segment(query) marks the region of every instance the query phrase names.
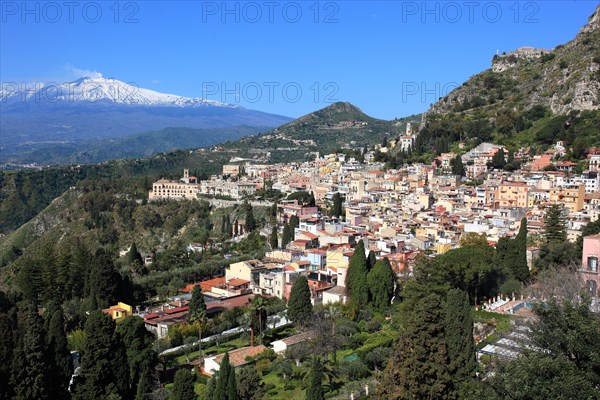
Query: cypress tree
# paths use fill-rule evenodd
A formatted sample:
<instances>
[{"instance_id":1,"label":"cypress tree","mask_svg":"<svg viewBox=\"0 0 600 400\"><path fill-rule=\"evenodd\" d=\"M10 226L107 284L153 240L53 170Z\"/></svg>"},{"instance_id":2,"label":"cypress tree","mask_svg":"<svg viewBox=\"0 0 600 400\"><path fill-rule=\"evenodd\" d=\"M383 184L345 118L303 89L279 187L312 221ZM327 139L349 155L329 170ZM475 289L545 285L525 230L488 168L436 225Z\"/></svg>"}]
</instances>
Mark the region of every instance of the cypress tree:
<instances>
[{"instance_id":1,"label":"cypress tree","mask_svg":"<svg viewBox=\"0 0 600 400\"><path fill-rule=\"evenodd\" d=\"M324 393L322 384L323 376L323 368L321 362L319 358L315 356L312 361L312 365L309 385L306 392L306 400L324 400Z\"/></svg>"},{"instance_id":2,"label":"cypress tree","mask_svg":"<svg viewBox=\"0 0 600 400\"><path fill-rule=\"evenodd\" d=\"M425 297L410 302L411 307L407 309L406 329L399 340L384 372L383 378L378 387L378 398L405 400L414 399L449 399L452 387L452 383L448 368L448 357L446 351L444 332L444 321L445 317L442 303L438 295L430 294Z\"/></svg>"},{"instance_id":3,"label":"cypress tree","mask_svg":"<svg viewBox=\"0 0 600 400\"><path fill-rule=\"evenodd\" d=\"M367 305L369 300L369 290L367 282L367 261L365 255L364 243L361 239L355 248L354 253L350 261L345 282L349 298L355 304L360 307Z\"/></svg>"},{"instance_id":4,"label":"cypress tree","mask_svg":"<svg viewBox=\"0 0 600 400\"><path fill-rule=\"evenodd\" d=\"M333 195L332 200L332 202L331 215L335 217L340 217L342 214L342 205L343 201L341 196L339 192L337 192Z\"/></svg>"},{"instance_id":5,"label":"cypress tree","mask_svg":"<svg viewBox=\"0 0 600 400\"><path fill-rule=\"evenodd\" d=\"M233 233L234 237L240 236L239 235L239 224L237 218L235 221L234 219L234 224Z\"/></svg>"},{"instance_id":6,"label":"cypress tree","mask_svg":"<svg viewBox=\"0 0 600 400\"><path fill-rule=\"evenodd\" d=\"M232 365L229 370L228 378L227 383L227 400L237 400L237 393L236 376L235 369Z\"/></svg>"},{"instance_id":7,"label":"cypress tree","mask_svg":"<svg viewBox=\"0 0 600 400\"><path fill-rule=\"evenodd\" d=\"M475 378L476 363L475 354L475 347L473 337L473 321L471 311L467 294L459 289L451 289L447 295L445 323L445 340L448 357L449 372L456 386L459 390L462 385Z\"/></svg>"},{"instance_id":8,"label":"cypress tree","mask_svg":"<svg viewBox=\"0 0 600 400\"><path fill-rule=\"evenodd\" d=\"M137 246L135 242L133 242L128 253L127 252L126 258L127 264L130 265L137 261L138 262L142 265L143 265L143 259L140 253L137 248Z\"/></svg>"},{"instance_id":9,"label":"cypress tree","mask_svg":"<svg viewBox=\"0 0 600 400\"><path fill-rule=\"evenodd\" d=\"M29 303L23 313L24 324L23 325L22 338L15 353L13 361L13 374L11 378L15 393L15 398L19 400L29 400L52 399L53 392L50 380L50 365L48 364L45 352L45 344L42 320L39 315L36 307Z\"/></svg>"},{"instance_id":10,"label":"cypress tree","mask_svg":"<svg viewBox=\"0 0 600 400\"><path fill-rule=\"evenodd\" d=\"M514 277L523 283L529 276L529 269L527 263L527 218L522 218L518 234L512 242L515 258L511 264Z\"/></svg>"},{"instance_id":11,"label":"cypress tree","mask_svg":"<svg viewBox=\"0 0 600 400\"><path fill-rule=\"evenodd\" d=\"M375 253L376 252L371 251L370 250L369 255L367 258L367 265L368 271L371 271L375 265L377 261L377 259Z\"/></svg>"},{"instance_id":12,"label":"cypress tree","mask_svg":"<svg viewBox=\"0 0 600 400\"><path fill-rule=\"evenodd\" d=\"M229 376L232 366L230 365L228 353L225 353L219 367L219 371L218 376L216 380L216 385L214 395L214 400L228 400L228 391L227 387L229 382Z\"/></svg>"},{"instance_id":13,"label":"cypress tree","mask_svg":"<svg viewBox=\"0 0 600 400\"><path fill-rule=\"evenodd\" d=\"M290 228L292 232L297 228L299 227L299 218L295 215L294 215L290 218L289 222Z\"/></svg>"},{"instance_id":14,"label":"cypress tree","mask_svg":"<svg viewBox=\"0 0 600 400\"><path fill-rule=\"evenodd\" d=\"M90 295L94 297L99 307L104 308L112 304L116 303L119 293L119 289L121 282L121 277L114 265L110 256L104 250L100 249L96 253L92 260L87 286Z\"/></svg>"},{"instance_id":15,"label":"cypress tree","mask_svg":"<svg viewBox=\"0 0 600 400\"><path fill-rule=\"evenodd\" d=\"M273 226L270 238L270 246L272 250L274 250L278 248L278 238L277 225Z\"/></svg>"},{"instance_id":16,"label":"cypress tree","mask_svg":"<svg viewBox=\"0 0 600 400\"><path fill-rule=\"evenodd\" d=\"M68 346L67 338L65 333L63 311L61 309L54 311L51 317L46 337L48 359L52 361L51 378L55 392L56 398L65 398L68 394L68 389L70 380L73 373L73 361Z\"/></svg>"},{"instance_id":17,"label":"cypress tree","mask_svg":"<svg viewBox=\"0 0 600 400\"><path fill-rule=\"evenodd\" d=\"M292 241L292 234L291 229L289 224L285 224L284 227L282 236L282 240L281 247L284 248Z\"/></svg>"},{"instance_id":18,"label":"cypress tree","mask_svg":"<svg viewBox=\"0 0 600 400\"><path fill-rule=\"evenodd\" d=\"M367 277L368 287L370 291L373 306L378 309L382 310L390 306L390 302L393 296L394 292L395 275L387 258L381 259L383 260L377 261L373 269L368 273Z\"/></svg>"},{"instance_id":19,"label":"cypress tree","mask_svg":"<svg viewBox=\"0 0 600 400\"><path fill-rule=\"evenodd\" d=\"M184 369L180 369L176 372L174 382L172 400L196 400L196 395L194 389L194 376L188 370Z\"/></svg>"},{"instance_id":20,"label":"cypress tree","mask_svg":"<svg viewBox=\"0 0 600 400\"><path fill-rule=\"evenodd\" d=\"M308 321L312 313L311 295L306 276L299 276L294 283L290 292L290 295L288 303L288 318L296 324L304 325Z\"/></svg>"},{"instance_id":21,"label":"cypress tree","mask_svg":"<svg viewBox=\"0 0 600 400\"><path fill-rule=\"evenodd\" d=\"M245 224L245 228L247 233L251 232L257 228L256 222L254 218L253 210L252 206L248 203L246 205Z\"/></svg>"},{"instance_id":22,"label":"cypress tree","mask_svg":"<svg viewBox=\"0 0 600 400\"><path fill-rule=\"evenodd\" d=\"M129 370L124 347L119 334L115 330L115 323L108 315L98 310L92 310L89 315L85 325L84 331L86 339L83 347L80 366L80 374L77 378L74 399L87 400L97 398L106 398L110 396L115 396L127 397L129 393Z\"/></svg>"},{"instance_id":23,"label":"cypress tree","mask_svg":"<svg viewBox=\"0 0 600 400\"><path fill-rule=\"evenodd\" d=\"M198 321L202 319L206 316L206 305L204 297L201 290L200 285L194 285L192 292L192 297L189 304L188 309L187 322L194 322Z\"/></svg>"},{"instance_id":24,"label":"cypress tree","mask_svg":"<svg viewBox=\"0 0 600 400\"><path fill-rule=\"evenodd\" d=\"M7 314L0 312L0 387L4 389L0 391L0 400L8 400L12 398L12 385L10 382L11 372L11 362L18 342L15 337L16 325L14 320Z\"/></svg>"}]
</instances>

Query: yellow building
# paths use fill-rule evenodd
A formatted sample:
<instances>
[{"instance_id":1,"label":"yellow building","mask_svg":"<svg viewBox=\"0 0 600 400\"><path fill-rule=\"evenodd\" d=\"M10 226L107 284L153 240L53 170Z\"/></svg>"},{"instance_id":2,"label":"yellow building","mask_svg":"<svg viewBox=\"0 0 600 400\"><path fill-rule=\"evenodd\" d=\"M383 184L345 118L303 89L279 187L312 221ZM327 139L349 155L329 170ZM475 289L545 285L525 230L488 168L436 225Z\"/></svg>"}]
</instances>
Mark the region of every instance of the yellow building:
<instances>
[{"instance_id":1,"label":"yellow building","mask_svg":"<svg viewBox=\"0 0 600 400\"><path fill-rule=\"evenodd\" d=\"M550 189L549 201L552 203L562 205L570 211L568 212L577 212L582 210L584 206L585 187L583 183L578 185L572 185L561 187L557 187Z\"/></svg>"},{"instance_id":2,"label":"yellow building","mask_svg":"<svg viewBox=\"0 0 600 400\"><path fill-rule=\"evenodd\" d=\"M525 208L528 204L528 193L530 189L524 182L510 182L504 181L496 189L494 197L494 200L496 207L520 207Z\"/></svg>"},{"instance_id":3,"label":"yellow building","mask_svg":"<svg viewBox=\"0 0 600 400\"><path fill-rule=\"evenodd\" d=\"M110 315L113 320L118 320L126 317L133 314L131 306L127 304L122 302L118 302L118 304L110 307L107 309L103 309L102 311Z\"/></svg>"}]
</instances>

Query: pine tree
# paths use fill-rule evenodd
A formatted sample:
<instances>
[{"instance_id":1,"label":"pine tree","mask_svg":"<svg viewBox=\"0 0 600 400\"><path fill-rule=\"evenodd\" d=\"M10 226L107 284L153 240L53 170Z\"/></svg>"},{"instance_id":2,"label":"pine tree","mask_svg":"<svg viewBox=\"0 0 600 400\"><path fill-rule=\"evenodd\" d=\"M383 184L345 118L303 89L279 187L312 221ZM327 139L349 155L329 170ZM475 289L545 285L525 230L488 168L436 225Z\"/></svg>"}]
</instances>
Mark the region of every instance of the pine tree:
<instances>
[{"instance_id":1,"label":"pine tree","mask_svg":"<svg viewBox=\"0 0 600 400\"><path fill-rule=\"evenodd\" d=\"M311 295L306 276L299 276L294 283L290 292L290 295L288 303L288 318L296 324L302 325L307 323L312 313Z\"/></svg>"},{"instance_id":2,"label":"pine tree","mask_svg":"<svg viewBox=\"0 0 600 400\"><path fill-rule=\"evenodd\" d=\"M452 289L447 293L445 324L445 340L448 357L449 372L454 382L457 389L475 378L476 363L475 354L475 347L473 337L473 320L467 293L457 289Z\"/></svg>"},{"instance_id":3,"label":"pine tree","mask_svg":"<svg viewBox=\"0 0 600 400\"><path fill-rule=\"evenodd\" d=\"M55 398L64 398L68 396L68 389L70 380L73 373L73 361L68 346L67 338L65 333L63 311L60 309L54 311L50 319L49 325L46 336L47 350L47 355L52 367L50 372L54 394Z\"/></svg>"},{"instance_id":4,"label":"pine tree","mask_svg":"<svg viewBox=\"0 0 600 400\"><path fill-rule=\"evenodd\" d=\"M53 394L52 383L50 380L50 366L46 359L44 334L43 329L43 324L36 307L32 304L28 304L26 308L23 312L24 325L23 326L22 338L13 358L13 374L11 378L15 393L15 398L19 400L35 400L52 399Z\"/></svg>"},{"instance_id":5,"label":"pine tree","mask_svg":"<svg viewBox=\"0 0 600 400\"><path fill-rule=\"evenodd\" d=\"M369 300L369 290L367 282L367 261L365 255L364 243L361 239L355 248L354 253L350 261L345 282L349 298L353 303L360 307L367 305Z\"/></svg>"},{"instance_id":6,"label":"pine tree","mask_svg":"<svg viewBox=\"0 0 600 400\"><path fill-rule=\"evenodd\" d=\"M89 315L85 325L84 331L86 339L82 351L80 366L80 375L77 377L74 398L78 400L86 400L98 398L106 398L113 395L124 397L129 396L129 369L124 346L119 335L115 330L115 323L108 315L98 310L92 310Z\"/></svg>"},{"instance_id":7,"label":"pine tree","mask_svg":"<svg viewBox=\"0 0 600 400\"><path fill-rule=\"evenodd\" d=\"M284 248L292 241L292 234L291 229L289 224L285 224L284 227L282 236L282 240L281 247Z\"/></svg>"},{"instance_id":8,"label":"pine tree","mask_svg":"<svg viewBox=\"0 0 600 400\"><path fill-rule=\"evenodd\" d=\"M383 258L382 260L376 262L374 268L368 273L367 277L368 287L370 291L373 306L377 309L383 310L390 306L390 302L394 293L395 275L387 258Z\"/></svg>"},{"instance_id":9,"label":"pine tree","mask_svg":"<svg viewBox=\"0 0 600 400\"><path fill-rule=\"evenodd\" d=\"M554 205L549 208L544 218L545 230L545 238L548 243L558 243L566 241L567 239L565 220L563 213L563 209L561 205Z\"/></svg>"},{"instance_id":10,"label":"pine tree","mask_svg":"<svg viewBox=\"0 0 600 400\"><path fill-rule=\"evenodd\" d=\"M197 398L194 389L194 376L188 370L184 369L180 369L176 372L174 381L172 399L175 400L194 400Z\"/></svg>"},{"instance_id":11,"label":"pine tree","mask_svg":"<svg viewBox=\"0 0 600 400\"><path fill-rule=\"evenodd\" d=\"M206 305L203 293L202 293L200 285L195 285L192 291L192 297L188 306L187 322L194 322L202 320L206 315Z\"/></svg>"},{"instance_id":12,"label":"pine tree","mask_svg":"<svg viewBox=\"0 0 600 400\"><path fill-rule=\"evenodd\" d=\"M278 248L278 236L277 225L273 226L270 238L270 246L272 250L274 250Z\"/></svg>"},{"instance_id":13,"label":"pine tree","mask_svg":"<svg viewBox=\"0 0 600 400\"><path fill-rule=\"evenodd\" d=\"M309 385L306 392L306 400L324 400L324 393L322 384L323 376L323 367L320 359L315 356L312 360L312 365L310 377Z\"/></svg>"},{"instance_id":14,"label":"pine tree","mask_svg":"<svg viewBox=\"0 0 600 400\"><path fill-rule=\"evenodd\" d=\"M414 399L428 399L433 400L454 398L450 396L452 384L450 375L448 371L448 357L446 351L444 332L444 318L443 305L439 297L435 294L430 294L423 298L412 301L407 309L406 329L399 340L384 372L383 378L378 387L378 398L403 400Z\"/></svg>"}]
</instances>

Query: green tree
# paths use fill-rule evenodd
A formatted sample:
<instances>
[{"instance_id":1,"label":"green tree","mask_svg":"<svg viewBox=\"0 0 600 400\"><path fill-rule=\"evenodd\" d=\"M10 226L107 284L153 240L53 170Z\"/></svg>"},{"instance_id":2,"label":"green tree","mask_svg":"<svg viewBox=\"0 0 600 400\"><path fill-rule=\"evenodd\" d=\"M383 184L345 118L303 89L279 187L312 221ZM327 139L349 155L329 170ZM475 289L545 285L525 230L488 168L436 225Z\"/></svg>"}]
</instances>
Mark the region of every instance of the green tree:
<instances>
[{"instance_id":1,"label":"green tree","mask_svg":"<svg viewBox=\"0 0 600 400\"><path fill-rule=\"evenodd\" d=\"M292 229L291 228L289 224L285 224L283 230L281 247L284 248L292 241L293 237Z\"/></svg>"},{"instance_id":2,"label":"green tree","mask_svg":"<svg viewBox=\"0 0 600 400\"><path fill-rule=\"evenodd\" d=\"M339 218L343 213L343 200L341 194L337 191L332 197L332 202L331 215Z\"/></svg>"},{"instance_id":3,"label":"green tree","mask_svg":"<svg viewBox=\"0 0 600 400\"><path fill-rule=\"evenodd\" d=\"M7 304L5 311L0 305L0 387L4 389L0 391L0 400L8 400L12 398L13 387L10 382L11 378L11 373L16 371L11 368L11 361L18 343L16 331L17 331L16 322L14 316L16 310L11 304ZM0 299L4 299L4 293L0 291Z\"/></svg>"},{"instance_id":4,"label":"green tree","mask_svg":"<svg viewBox=\"0 0 600 400\"><path fill-rule=\"evenodd\" d=\"M526 281L529 277L529 268L527 262L527 218L522 218L519 231L513 242L514 255L514 259L511 264L513 276L517 279L522 282Z\"/></svg>"},{"instance_id":5,"label":"green tree","mask_svg":"<svg viewBox=\"0 0 600 400\"><path fill-rule=\"evenodd\" d=\"M117 271L111 258L104 250L100 249L96 253L91 262L90 271L86 286L89 294L95 298L97 305L101 308L105 308L112 304L116 303L119 296L119 291L122 281L121 277Z\"/></svg>"},{"instance_id":6,"label":"green tree","mask_svg":"<svg viewBox=\"0 0 600 400\"><path fill-rule=\"evenodd\" d=\"M443 304L438 295L433 293L421 298L414 298L406 308L407 312L405 324L405 330L396 345L394 353L390 359L378 388L378 397L386 399L428 399L432 400L452 398L452 380L448 370L448 358L445 345Z\"/></svg>"},{"instance_id":7,"label":"green tree","mask_svg":"<svg viewBox=\"0 0 600 400\"><path fill-rule=\"evenodd\" d=\"M237 396L236 374L235 369L232 365L229 371L227 383L227 400L237 400Z\"/></svg>"},{"instance_id":8,"label":"green tree","mask_svg":"<svg viewBox=\"0 0 600 400\"><path fill-rule=\"evenodd\" d=\"M45 345L42 321L35 306L28 304L23 312L24 324L22 334L22 339L15 352L12 365L13 373L11 378L15 393L15 399L22 400L52 399L56 393L53 389L53 384L50 380L50 365L47 360L45 353Z\"/></svg>"},{"instance_id":9,"label":"green tree","mask_svg":"<svg viewBox=\"0 0 600 400\"><path fill-rule=\"evenodd\" d=\"M370 251L369 254L369 256L367 258L367 265L368 271L371 271L375 265L377 261L376 256L374 251Z\"/></svg>"},{"instance_id":10,"label":"green tree","mask_svg":"<svg viewBox=\"0 0 600 400\"><path fill-rule=\"evenodd\" d=\"M505 153L504 149L503 148L499 148L497 152L493 155L491 162L491 166L496 169L503 169L506 164Z\"/></svg>"},{"instance_id":11,"label":"green tree","mask_svg":"<svg viewBox=\"0 0 600 400\"><path fill-rule=\"evenodd\" d=\"M277 227L275 224L272 229L270 239L269 241L271 249L274 250L278 248L278 234Z\"/></svg>"},{"instance_id":12,"label":"green tree","mask_svg":"<svg viewBox=\"0 0 600 400\"><path fill-rule=\"evenodd\" d=\"M230 382L230 378L229 377L232 372L234 367L230 364L229 357L228 353L225 353L220 363L218 375L216 379L215 391L214 392L213 400L229 400L229 391L228 387Z\"/></svg>"},{"instance_id":13,"label":"green tree","mask_svg":"<svg viewBox=\"0 0 600 400\"><path fill-rule=\"evenodd\" d=\"M361 239L354 249L354 253L350 261L346 277L346 286L350 300L358 306L362 307L368 304L369 298L369 290L367 280L367 261L365 255L364 243Z\"/></svg>"},{"instance_id":14,"label":"green tree","mask_svg":"<svg viewBox=\"0 0 600 400\"><path fill-rule=\"evenodd\" d=\"M107 398L111 396L127 397L129 393L129 378L130 374L125 349L119 334L115 330L115 323L108 315L98 310L92 310L89 315L84 328L85 337L80 366L80 375L77 377L74 398L78 400L86 400L98 398Z\"/></svg>"},{"instance_id":15,"label":"green tree","mask_svg":"<svg viewBox=\"0 0 600 400\"><path fill-rule=\"evenodd\" d=\"M132 391L132 393L147 393L151 385L152 374L158 363L158 355L153 349L154 335L146 329L142 318L135 316L128 316L119 323L116 329L126 349L127 362L129 367L129 374ZM145 377L142 375L146 373Z\"/></svg>"},{"instance_id":16,"label":"green tree","mask_svg":"<svg viewBox=\"0 0 600 400\"><path fill-rule=\"evenodd\" d=\"M297 325L303 325L308 322L312 313L312 307L310 290L308 284L307 278L304 276L299 276L294 283L290 292L290 297L289 297L287 314L289 319Z\"/></svg>"},{"instance_id":17,"label":"green tree","mask_svg":"<svg viewBox=\"0 0 600 400\"><path fill-rule=\"evenodd\" d=\"M193 376L188 369L180 369L176 372L174 382L172 400L195 400L197 397L194 390L194 384L195 380Z\"/></svg>"},{"instance_id":18,"label":"green tree","mask_svg":"<svg viewBox=\"0 0 600 400\"><path fill-rule=\"evenodd\" d=\"M531 327L531 348L536 350L524 349L524 355L512 361L501 363L500 367L491 381L489 387L492 393L490 397L502 399L529 399L536 400L549 399L600 399L600 350L596 338L600 328L600 318L590 310L590 299L584 296L581 300L564 299L561 304L554 300L534 308L537 320Z\"/></svg>"},{"instance_id":19,"label":"green tree","mask_svg":"<svg viewBox=\"0 0 600 400\"><path fill-rule=\"evenodd\" d=\"M452 378L455 383L455 387L459 390L475 378L476 363L475 352L475 346L473 338L473 319L467 293L458 289L452 289L447 293L445 323L445 340L449 363L449 372Z\"/></svg>"},{"instance_id":20,"label":"green tree","mask_svg":"<svg viewBox=\"0 0 600 400\"><path fill-rule=\"evenodd\" d=\"M237 380L236 384L238 397L241 400L259 400L263 398L264 394L264 385L254 365L250 365L241 369L236 375Z\"/></svg>"},{"instance_id":21,"label":"green tree","mask_svg":"<svg viewBox=\"0 0 600 400\"><path fill-rule=\"evenodd\" d=\"M395 275L387 258L383 258L382 260L377 261L373 269L368 273L367 278L368 285L371 295L371 300L374 307L380 310L384 310L390 306L390 302L394 293Z\"/></svg>"},{"instance_id":22,"label":"green tree","mask_svg":"<svg viewBox=\"0 0 600 400\"><path fill-rule=\"evenodd\" d=\"M256 221L255 220L252 206L248 203L246 203L245 208L246 206L245 217L245 226L246 232L250 233L250 232L254 231L257 227Z\"/></svg>"},{"instance_id":23,"label":"green tree","mask_svg":"<svg viewBox=\"0 0 600 400\"><path fill-rule=\"evenodd\" d=\"M299 217L295 215L291 216L289 221L290 227L293 230L299 227Z\"/></svg>"},{"instance_id":24,"label":"green tree","mask_svg":"<svg viewBox=\"0 0 600 400\"><path fill-rule=\"evenodd\" d=\"M143 265L143 259L140 253L137 248L137 246L135 242L133 242L126 256L126 260L128 265L130 265L137 261L138 262L142 265Z\"/></svg>"},{"instance_id":25,"label":"green tree","mask_svg":"<svg viewBox=\"0 0 600 400\"><path fill-rule=\"evenodd\" d=\"M309 385L306 392L306 400L324 400L324 394L322 382L323 380L323 367L320 359L315 355L312 360L312 367L311 369Z\"/></svg>"},{"instance_id":26,"label":"green tree","mask_svg":"<svg viewBox=\"0 0 600 400\"><path fill-rule=\"evenodd\" d=\"M466 172L463 164L462 159L458 154L457 156L453 158L450 162L452 174L460 176L465 176Z\"/></svg>"},{"instance_id":27,"label":"green tree","mask_svg":"<svg viewBox=\"0 0 600 400\"><path fill-rule=\"evenodd\" d=\"M69 384L73 371L73 361L68 346L67 338L65 332L65 326L62 308L54 311L50 319L48 330L46 336L47 350L48 358L52 367L50 372L53 385L55 388L55 397L62 398L69 396L68 391Z\"/></svg>"},{"instance_id":28,"label":"green tree","mask_svg":"<svg viewBox=\"0 0 600 400\"><path fill-rule=\"evenodd\" d=\"M567 239L566 227L565 218L563 212L563 207L560 205L554 205L549 208L545 215L544 220L545 232L545 236L547 243L560 242L565 242Z\"/></svg>"},{"instance_id":29,"label":"green tree","mask_svg":"<svg viewBox=\"0 0 600 400\"><path fill-rule=\"evenodd\" d=\"M206 309L207 309L203 293L202 293L200 285L195 285L192 290L192 297L188 306L188 310L187 321L192 323L198 321L202 320L206 315Z\"/></svg>"}]
</instances>

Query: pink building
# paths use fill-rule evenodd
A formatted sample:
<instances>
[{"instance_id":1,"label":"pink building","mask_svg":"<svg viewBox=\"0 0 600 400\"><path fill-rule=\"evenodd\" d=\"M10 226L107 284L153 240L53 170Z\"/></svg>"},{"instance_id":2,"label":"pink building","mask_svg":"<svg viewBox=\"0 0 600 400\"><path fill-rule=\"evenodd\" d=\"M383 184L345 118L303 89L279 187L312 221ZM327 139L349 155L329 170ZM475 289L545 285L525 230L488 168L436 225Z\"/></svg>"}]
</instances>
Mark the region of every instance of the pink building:
<instances>
[{"instance_id":1,"label":"pink building","mask_svg":"<svg viewBox=\"0 0 600 400\"><path fill-rule=\"evenodd\" d=\"M600 234L584 237L583 243L582 266L579 273L586 288L592 296L600 296L600 273L599 269L600 247Z\"/></svg>"}]
</instances>

